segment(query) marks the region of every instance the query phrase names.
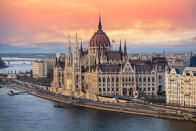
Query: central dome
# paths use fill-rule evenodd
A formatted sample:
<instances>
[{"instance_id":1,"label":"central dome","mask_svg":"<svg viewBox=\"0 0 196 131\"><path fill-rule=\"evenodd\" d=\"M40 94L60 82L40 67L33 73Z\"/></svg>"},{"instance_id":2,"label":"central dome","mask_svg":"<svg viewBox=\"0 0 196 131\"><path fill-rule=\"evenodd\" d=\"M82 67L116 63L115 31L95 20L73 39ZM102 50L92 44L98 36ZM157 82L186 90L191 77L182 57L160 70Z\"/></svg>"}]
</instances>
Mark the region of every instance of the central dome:
<instances>
[{"instance_id":1,"label":"central dome","mask_svg":"<svg viewBox=\"0 0 196 131\"><path fill-rule=\"evenodd\" d=\"M103 32L101 23L101 19L99 15L99 23L97 33L96 31L90 40L90 47L100 47L98 46L103 47L110 47L110 41L108 37L105 32Z\"/></svg>"}]
</instances>

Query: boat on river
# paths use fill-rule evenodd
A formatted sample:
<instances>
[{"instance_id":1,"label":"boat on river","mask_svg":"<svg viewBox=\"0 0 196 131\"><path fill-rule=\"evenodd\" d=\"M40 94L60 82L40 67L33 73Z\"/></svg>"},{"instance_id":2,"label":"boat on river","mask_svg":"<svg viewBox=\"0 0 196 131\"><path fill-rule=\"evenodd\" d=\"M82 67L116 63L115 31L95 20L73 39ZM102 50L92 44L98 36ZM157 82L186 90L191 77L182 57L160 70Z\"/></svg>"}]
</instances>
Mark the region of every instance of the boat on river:
<instances>
[{"instance_id":1,"label":"boat on river","mask_svg":"<svg viewBox=\"0 0 196 131\"><path fill-rule=\"evenodd\" d=\"M63 104L58 103L60 104L55 104L54 107L59 108L63 108Z\"/></svg>"},{"instance_id":2,"label":"boat on river","mask_svg":"<svg viewBox=\"0 0 196 131\"><path fill-rule=\"evenodd\" d=\"M18 93L16 93L11 90L9 90L8 95L11 96L18 95Z\"/></svg>"}]
</instances>

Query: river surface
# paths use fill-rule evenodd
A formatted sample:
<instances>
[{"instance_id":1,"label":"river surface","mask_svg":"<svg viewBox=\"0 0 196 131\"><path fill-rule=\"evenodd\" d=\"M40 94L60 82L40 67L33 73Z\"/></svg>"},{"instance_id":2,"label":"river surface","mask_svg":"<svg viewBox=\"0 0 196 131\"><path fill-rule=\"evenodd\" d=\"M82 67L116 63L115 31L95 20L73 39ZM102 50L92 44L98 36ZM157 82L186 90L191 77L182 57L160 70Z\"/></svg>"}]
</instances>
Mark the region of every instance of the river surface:
<instances>
[{"instance_id":1,"label":"river surface","mask_svg":"<svg viewBox=\"0 0 196 131\"><path fill-rule=\"evenodd\" d=\"M52 101L37 97L27 94L22 94L14 96L8 96L7 93L10 89L6 87L2 87L4 88L0 88L0 131L46 131L44 130L51 131L196 131L196 123L185 121L173 120L157 118L136 115L114 112L105 111L101 110L85 108L66 104L65 108L57 108L53 106L57 103ZM13 90L17 93L19 91Z\"/></svg>"},{"instance_id":2,"label":"river surface","mask_svg":"<svg viewBox=\"0 0 196 131\"><path fill-rule=\"evenodd\" d=\"M8 74L12 74L12 73L16 74L30 72L32 69L32 65L31 61L25 61L25 59L33 59L33 60L36 58L26 58L10 57L2 57L2 60L6 59L19 60L19 61L11 61L8 63L6 60L5 63L7 67L7 68L0 69L0 73ZM20 61L21 58L22 59L24 60L22 61Z\"/></svg>"}]
</instances>

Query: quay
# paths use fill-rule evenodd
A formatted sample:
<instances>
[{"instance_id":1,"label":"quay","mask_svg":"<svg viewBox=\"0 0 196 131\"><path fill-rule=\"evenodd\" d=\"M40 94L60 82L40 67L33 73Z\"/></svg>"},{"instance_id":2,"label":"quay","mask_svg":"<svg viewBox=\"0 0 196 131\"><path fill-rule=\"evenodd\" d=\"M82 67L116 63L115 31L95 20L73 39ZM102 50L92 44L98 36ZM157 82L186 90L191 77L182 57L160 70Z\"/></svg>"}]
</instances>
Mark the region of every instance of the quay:
<instances>
[{"instance_id":1,"label":"quay","mask_svg":"<svg viewBox=\"0 0 196 131\"><path fill-rule=\"evenodd\" d=\"M136 115L150 116L153 117L170 119L183 120L187 120L191 121L196 122L196 113L195 109L170 106L164 106L158 105L152 104L154 105L148 105L140 103L116 103L99 101L95 101L87 99L80 98L76 98L69 96L67 96L51 92L38 87L39 88L33 88L26 85L26 86L18 84L17 86L9 86L12 88L18 90L23 91L29 94L46 99L61 103L71 104L77 106L83 107L96 109L103 110L119 112L135 114Z\"/></svg>"}]
</instances>

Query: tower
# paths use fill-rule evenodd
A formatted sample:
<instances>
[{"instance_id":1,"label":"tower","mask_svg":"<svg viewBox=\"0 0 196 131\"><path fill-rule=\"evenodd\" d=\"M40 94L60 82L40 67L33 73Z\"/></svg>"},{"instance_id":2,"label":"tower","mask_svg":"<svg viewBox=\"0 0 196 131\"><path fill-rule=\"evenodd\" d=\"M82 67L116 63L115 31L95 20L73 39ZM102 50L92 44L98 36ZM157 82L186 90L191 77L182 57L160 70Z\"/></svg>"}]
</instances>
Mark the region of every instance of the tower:
<instances>
[{"instance_id":1,"label":"tower","mask_svg":"<svg viewBox=\"0 0 196 131\"><path fill-rule=\"evenodd\" d=\"M123 57L124 55L124 60L127 60L127 50L126 45L126 41L125 39L124 48L124 53Z\"/></svg>"},{"instance_id":2,"label":"tower","mask_svg":"<svg viewBox=\"0 0 196 131\"><path fill-rule=\"evenodd\" d=\"M72 55L70 41L70 33L69 35L69 39L67 47L66 55L65 66L70 66L68 67L72 66Z\"/></svg>"},{"instance_id":3,"label":"tower","mask_svg":"<svg viewBox=\"0 0 196 131\"><path fill-rule=\"evenodd\" d=\"M75 47L73 61L73 66L72 70L73 74L72 72L73 76L73 82L72 80L73 84L73 88L72 91L79 91L81 90L80 86L81 88L81 72L80 59L78 45L77 33L76 35L75 42Z\"/></svg>"},{"instance_id":4,"label":"tower","mask_svg":"<svg viewBox=\"0 0 196 131\"><path fill-rule=\"evenodd\" d=\"M73 79L73 74L72 67L73 63L72 65L73 62L71 49L70 40L70 36L69 34L69 39L67 47L66 55L65 60L64 77L64 86L65 90L69 90L72 91L73 85L73 81L72 83Z\"/></svg>"},{"instance_id":5,"label":"tower","mask_svg":"<svg viewBox=\"0 0 196 131\"><path fill-rule=\"evenodd\" d=\"M78 45L77 35L76 33L75 47L73 59L73 65L76 69L77 68L80 66L79 54Z\"/></svg>"}]
</instances>

